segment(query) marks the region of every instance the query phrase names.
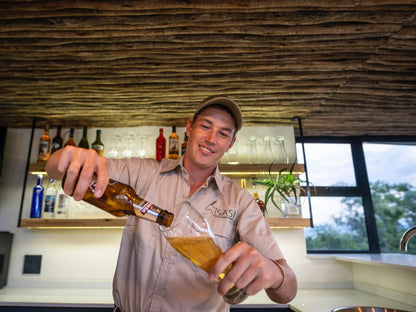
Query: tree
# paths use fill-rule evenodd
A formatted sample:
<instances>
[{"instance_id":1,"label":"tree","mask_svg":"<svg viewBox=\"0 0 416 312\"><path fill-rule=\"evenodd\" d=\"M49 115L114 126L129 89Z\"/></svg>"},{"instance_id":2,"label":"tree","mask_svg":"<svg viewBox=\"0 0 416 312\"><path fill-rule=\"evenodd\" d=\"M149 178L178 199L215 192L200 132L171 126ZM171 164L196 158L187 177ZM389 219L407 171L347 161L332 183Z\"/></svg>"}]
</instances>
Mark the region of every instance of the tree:
<instances>
[{"instance_id":1,"label":"tree","mask_svg":"<svg viewBox=\"0 0 416 312\"><path fill-rule=\"evenodd\" d=\"M407 183L394 184L390 185L384 182L378 181L370 185L381 251L383 253L394 253L399 252L399 242L401 237L405 230L416 224L416 188ZM306 237L306 243L309 250L349 250L353 251L368 250L367 232L365 226L364 215L361 198L350 197L342 198L343 207L339 215L332 217L333 223L327 223L321 226L317 226L311 231L315 234ZM416 254L416 240L408 244L408 253Z\"/></svg>"}]
</instances>

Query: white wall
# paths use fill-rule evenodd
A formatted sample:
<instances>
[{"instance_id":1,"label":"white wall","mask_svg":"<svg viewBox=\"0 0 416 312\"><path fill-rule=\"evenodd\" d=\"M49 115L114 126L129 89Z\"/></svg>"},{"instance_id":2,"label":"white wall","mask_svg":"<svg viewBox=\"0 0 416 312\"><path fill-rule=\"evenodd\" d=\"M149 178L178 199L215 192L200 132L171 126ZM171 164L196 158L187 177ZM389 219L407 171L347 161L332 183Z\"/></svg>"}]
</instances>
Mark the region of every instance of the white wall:
<instances>
[{"instance_id":1,"label":"white wall","mask_svg":"<svg viewBox=\"0 0 416 312\"><path fill-rule=\"evenodd\" d=\"M8 279L8 287L79 287L110 288L116 262L122 231L121 229L82 230L36 230L17 228L19 210L31 129L8 129L7 136L2 178L0 184L0 231L9 231L14 233L14 237ZM297 274L300 288L346 288L353 287L352 267L349 263L335 262L329 259L311 260L307 258L305 242L303 229L280 229L275 231L277 239L289 263ZM43 255L41 273L33 275L22 274L24 255ZM31 197L31 190L36 182L34 177L30 177L28 181L23 217L28 217ZM107 148L108 135L114 133L117 129L103 131L103 141ZM95 139L95 131L89 131L89 138L90 144ZM35 146L43 130L37 130L35 136ZM36 145L32 153L32 162L36 162ZM157 126L154 130L152 141L157 137ZM165 127L165 138L170 134L170 129ZM183 141L183 132L180 128L178 133ZM76 143L80 138L79 130L76 135ZM51 136L55 136L55 129L51 130Z\"/></svg>"}]
</instances>

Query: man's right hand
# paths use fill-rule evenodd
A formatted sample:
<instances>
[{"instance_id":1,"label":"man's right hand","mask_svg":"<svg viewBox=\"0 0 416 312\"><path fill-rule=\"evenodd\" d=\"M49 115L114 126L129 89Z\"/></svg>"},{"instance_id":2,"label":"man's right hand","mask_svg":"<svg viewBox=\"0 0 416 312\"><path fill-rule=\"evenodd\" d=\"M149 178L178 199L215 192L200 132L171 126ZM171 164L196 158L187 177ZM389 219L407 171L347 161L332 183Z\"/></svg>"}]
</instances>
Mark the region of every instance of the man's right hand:
<instances>
[{"instance_id":1,"label":"man's right hand","mask_svg":"<svg viewBox=\"0 0 416 312\"><path fill-rule=\"evenodd\" d=\"M94 150L75 147L73 146L68 146L53 153L47 161L45 168L50 178L61 180L66 173L65 185L63 187L64 192L69 195L73 196L74 199L78 201L83 198L92 180L94 173L97 175L97 181L94 193L94 196L98 198L101 197L108 183L109 175L106 158L97 154Z\"/></svg>"}]
</instances>

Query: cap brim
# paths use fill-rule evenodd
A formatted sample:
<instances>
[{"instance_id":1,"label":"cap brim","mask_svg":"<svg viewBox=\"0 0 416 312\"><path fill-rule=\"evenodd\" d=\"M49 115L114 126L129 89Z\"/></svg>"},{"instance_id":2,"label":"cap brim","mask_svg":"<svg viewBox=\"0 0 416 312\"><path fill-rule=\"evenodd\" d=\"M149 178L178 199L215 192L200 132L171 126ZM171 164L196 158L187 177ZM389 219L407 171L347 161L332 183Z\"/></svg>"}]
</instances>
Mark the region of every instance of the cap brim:
<instances>
[{"instance_id":1,"label":"cap brim","mask_svg":"<svg viewBox=\"0 0 416 312\"><path fill-rule=\"evenodd\" d=\"M197 108L195 112L195 114L199 113L199 112L208 107L214 105L218 105L223 106L229 109L229 110L232 114L236 124L236 131L240 130L243 122L242 115L241 111L237 103L230 98L225 96L213 96L215 97L210 97L204 100Z\"/></svg>"}]
</instances>

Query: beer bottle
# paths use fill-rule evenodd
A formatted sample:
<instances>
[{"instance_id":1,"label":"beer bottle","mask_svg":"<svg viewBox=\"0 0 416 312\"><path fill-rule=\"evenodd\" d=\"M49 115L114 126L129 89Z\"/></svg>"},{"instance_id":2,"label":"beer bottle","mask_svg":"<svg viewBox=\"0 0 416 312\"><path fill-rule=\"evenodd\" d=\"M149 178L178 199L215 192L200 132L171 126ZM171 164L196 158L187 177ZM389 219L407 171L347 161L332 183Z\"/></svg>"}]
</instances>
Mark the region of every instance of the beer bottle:
<instances>
[{"instance_id":1,"label":"beer bottle","mask_svg":"<svg viewBox=\"0 0 416 312\"><path fill-rule=\"evenodd\" d=\"M102 196L99 198L94 197L94 193L96 184L96 178L94 177L83 199L85 201L115 216L119 217L127 215L133 215L140 218L157 223L164 226L169 227L173 221L174 215L168 211L164 210L141 198L137 195L132 187L117 181L110 179L110 180ZM66 174L62 181L62 185L65 185Z\"/></svg>"}]
</instances>

